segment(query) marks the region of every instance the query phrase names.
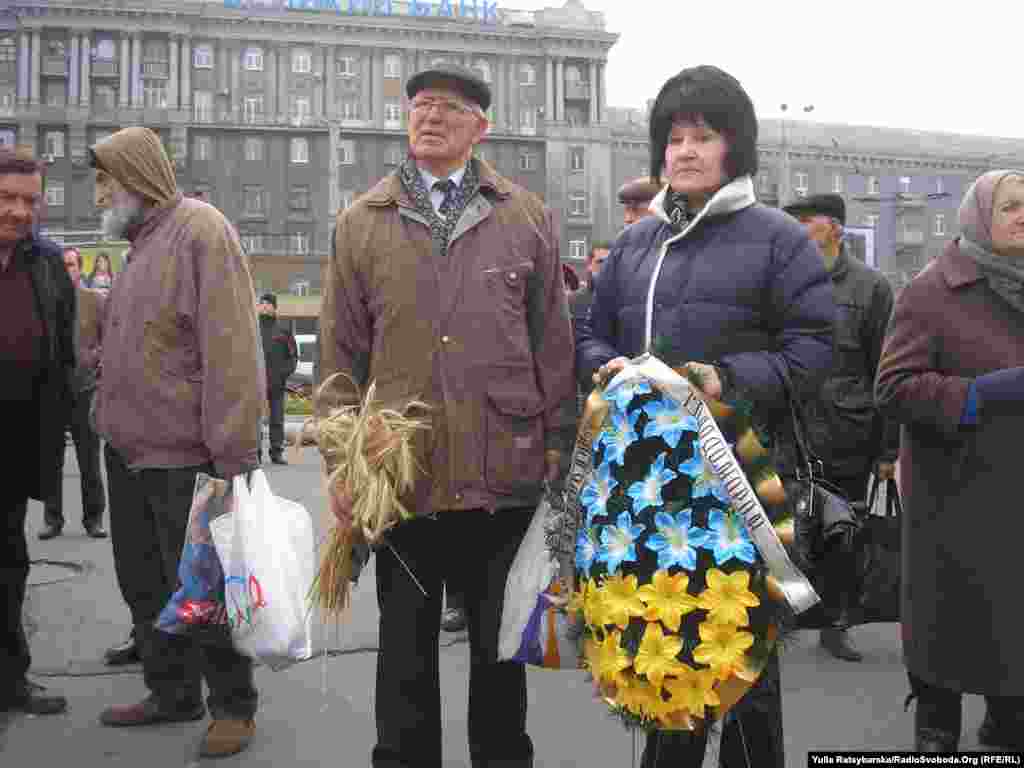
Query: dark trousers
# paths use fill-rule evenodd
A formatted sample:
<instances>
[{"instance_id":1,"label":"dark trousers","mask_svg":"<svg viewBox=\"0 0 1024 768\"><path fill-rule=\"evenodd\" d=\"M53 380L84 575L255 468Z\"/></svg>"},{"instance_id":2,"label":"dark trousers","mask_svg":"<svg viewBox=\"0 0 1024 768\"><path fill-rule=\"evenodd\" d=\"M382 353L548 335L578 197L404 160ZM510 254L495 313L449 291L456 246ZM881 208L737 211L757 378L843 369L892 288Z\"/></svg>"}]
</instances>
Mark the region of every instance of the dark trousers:
<instances>
[{"instance_id":1,"label":"dark trousers","mask_svg":"<svg viewBox=\"0 0 1024 768\"><path fill-rule=\"evenodd\" d=\"M757 682L717 727L723 727L719 765L725 768L785 768L779 659L775 652ZM679 768L683 766L701 766L706 748L708 732L706 728L698 732L655 732L648 735L641 763L641 768Z\"/></svg>"},{"instance_id":2,"label":"dark trousers","mask_svg":"<svg viewBox=\"0 0 1024 768\"><path fill-rule=\"evenodd\" d=\"M100 465L100 440L89 422L91 392L77 395L70 413L68 427L72 437L80 472L83 515L83 526L101 525L105 506L105 494ZM54 493L44 504L44 519L48 525L62 529L65 522L63 511L63 476L65 451L60 451L58 475Z\"/></svg>"},{"instance_id":3,"label":"dark trousers","mask_svg":"<svg viewBox=\"0 0 1024 768\"><path fill-rule=\"evenodd\" d=\"M211 467L130 471L121 456L108 443L105 454L110 496L110 519L115 569L122 594L130 609L143 665L145 683L161 705L170 708L190 708L202 698L201 678L205 678L210 691L207 703L214 718L251 719L257 709L257 695L253 681L252 662L226 643L222 646L200 644L189 637L164 633L155 629L154 622L178 585L177 569L184 542L196 478L199 472L212 473Z\"/></svg>"},{"instance_id":4,"label":"dark trousers","mask_svg":"<svg viewBox=\"0 0 1024 768\"><path fill-rule=\"evenodd\" d=\"M29 649L22 622L22 614L30 565L27 543L24 530L27 508L27 497L13 497L0 489L3 501L0 510L3 519L2 538L0 542L0 575L2 579L2 589L0 599L3 605L3 626L0 630L0 700L12 693L15 685L24 680L31 663Z\"/></svg>"},{"instance_id":5,"label":"dark trousers","mask_svg":"<svg viewBox=\"0 0 1024 768\"><path fill-rule=\"evenodd\" d=\"M912 698L916 698L915 721L915 729L929 728L945 732L959 738L962 726L961 692L932 685L908 672ZM1024 696L991 696L984 696L988 714L998 726L1018 730L1024 726Z\"/></svg>"},{"instance_id":6,"label":"dark trousers","mask_svg":"<svg viewBox=\"0 0 1024 768\"><path fill-rule=\"evenodd\" d=\"M834 544L834 550L827 550L821 570L823 607L832 623L832 629L847 630L854 620L851 611L857 600L857 571L856 554L852 551L842 551L842 543ZM828 475L828 481L833 485L852 503L865 501L868 490L867 486L870 472L861 474L845 476Z\"/></svg>"},{"instance_id":7,"label":"dark trousers","mask_svg":"<svg viewBox=\"0 0 1024 768\"><path fill-rule=\"evenodd\" d=\"M494 514L479 510L443 512L432 518L420 518L401 525L390 534L387 543L377 550L376 575L380 617L375 710L378 740L371 757L374 768L439 768L442 764L442 715L439 685L439 621L443 585L447 583L462 595L467 618L470 649L468 724L469 745L473 768L502 766L524 768L532 767L533 745L526 731L526 671L522 664L497 661L497 643L507 574L534 512L532 508L500 510ZM419 588L405 566L424 589Z\"/></svg>"},{"instance_id":8,"label":"dark trousers","mask_svg":"<svg viewBox=\"0 0 1024 768\"><path fill-rule=\"evenodd\" d=\"M269 434L270 456L278 456L282 454L284 446L284 412L285 390L275 388L268 391L269 415ZM259 444L262 446L262 436Z\"/></svg>"}]
</instances>

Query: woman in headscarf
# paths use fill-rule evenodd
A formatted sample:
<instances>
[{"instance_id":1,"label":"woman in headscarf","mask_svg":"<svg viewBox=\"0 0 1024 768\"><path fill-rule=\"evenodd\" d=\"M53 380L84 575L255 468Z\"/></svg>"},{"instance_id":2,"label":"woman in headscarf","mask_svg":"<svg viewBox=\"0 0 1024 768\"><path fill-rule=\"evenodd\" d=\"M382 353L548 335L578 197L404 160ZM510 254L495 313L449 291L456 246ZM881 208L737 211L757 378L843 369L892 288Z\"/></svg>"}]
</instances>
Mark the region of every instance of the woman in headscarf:
<instances>
[{"instance_id":1,"label":"woman in headscarf","mask_svg":"<svg viewBox=\"0 0 1024 768\"><path fill-rule=\"evenodd\" d=\"M1024 656L1021 651L1021 576L1013 570L1024 552L1024 517L1020 513L1021 441L1024 436L1024 171L999 171L982 174L967 191L959 211L960 236L903 290L895 306L876 381L876 402L886 414L901 423L901 489L904 499L902 625L904 655L910 680L911 699L916 697L915 740L917 751L956 751L961 729L961 693L984 694L988 712L978 734L982 744L1024 750Z\"/></svg>"},{"instance_id":2,"label":"woman in headscarf","mask_svg":"<svg viewBox=\"0 0 1024 768\"><path fill-rule=\"evenodd\" d=\"M651 350L672 366L686 365L700 376L706 397L750 401L781 449L791 441L786 392L791 387L796 397L815 391L832 363L832 327L835 311L829 276L817 249L797 221L754 200L752 176L757 172L757 122L752 103L737 80L714 66L685 69L663 85L650 116L651 177L668 179L668 184L651 204L656 214L631 225L619 237L595 282L594 302L589 319L577 325L577 367L582 386L589 388L621 368L626 359ZM728 715L721 742L721 765L733 768L754 765L784 768L778 658L773 656L759 681ZM702 765L708 730L697 732L657 732L648 738L643 760L644 768Z\"/></svg>"}]
</instances>

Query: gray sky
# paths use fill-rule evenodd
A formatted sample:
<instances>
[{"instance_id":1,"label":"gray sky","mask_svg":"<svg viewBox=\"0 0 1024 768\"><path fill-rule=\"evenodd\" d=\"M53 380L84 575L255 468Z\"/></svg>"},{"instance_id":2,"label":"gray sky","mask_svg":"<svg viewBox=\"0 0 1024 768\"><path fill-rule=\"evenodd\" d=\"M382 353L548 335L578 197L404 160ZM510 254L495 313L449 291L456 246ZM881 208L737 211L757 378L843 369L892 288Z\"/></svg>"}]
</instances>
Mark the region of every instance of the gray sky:
<instances>
[{"instance_id":1,"label":"gray sky","mask_svg":"<svg viewBox=\"0 0 1024 768\"><path fill-rule=\"evenodd\" d=\"M780 103L789 103L789 116L814 120L1024 138L1024 5L1018 0L985 0L948 4L938 0L860 0L846 3L824 0L583 0L586 9L604 12L607 30L621 36L611 51L607 76L609 105L639 107L655 95L666 79L688 65L715 64L738 78L753 99L760 117L780 117ZM561 6L565 0L499 0L500 8L528 10ZM805 104L815 105L810 116L799 111Z\"/></svg>"}]
</instances>

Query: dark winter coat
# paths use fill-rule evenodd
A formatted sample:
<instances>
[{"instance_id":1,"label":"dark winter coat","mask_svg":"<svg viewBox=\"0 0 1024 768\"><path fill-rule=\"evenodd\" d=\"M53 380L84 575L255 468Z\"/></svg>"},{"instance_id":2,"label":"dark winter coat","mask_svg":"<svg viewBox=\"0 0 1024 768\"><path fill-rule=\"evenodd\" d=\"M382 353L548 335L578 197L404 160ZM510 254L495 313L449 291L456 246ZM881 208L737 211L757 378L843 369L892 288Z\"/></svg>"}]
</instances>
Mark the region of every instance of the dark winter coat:
<instances>
[{"instance_id":1,"label":"dark winter coat","mask_svg":"<svg viewBox=\"0 0 1024 768\"><path fill-rule=\"evenodd\" d=\"M874 383L886 330L893 308L893 290L884 275L854 257L844 247L830 273L837 310L834 338L833 366L818 395L807 399L803 405L807 437L812 451L825 465L826 476L842 479L866 475L877 460L895 462L898 450L898 428L888 429L874 402Z\"/></svg>"},{"instance_id":2,"label":"dark winter coat","mask_svg":"<svg viewBox=\"0 0 1024 768\"><path fill-rule=\"evenodd\" d=\"M901 617L904 655L909 672L933 685L968 693L1024 697L1024 663L1020 643L1021 578L1018 572L1024 538L1024 516L1020 515L1021 473L1020 447L1024 428L1024 410L1007 408L995 418L981 410L977 427L959 426L971 380L994 370L1024 365L1024 316L996 295L979 273L976 262L963 254L955 241L900 293L883 350L876 386L876 400L883 413L901 423L901 489L904 503Z\"/></svg>"},{"instance_id":3,"label":"dark winter coat","mask_svg":"<svg viewBox=\"0 0 1024 768\"><path fill-rule=\"evenodd\" d=\"M261 337L265 360L268 393L272 395L283 391L288 378L294 373L297 367L298 358L296 342L291 332L278 324L276 318L271 316L261 316L259 320Z\"/></svg>"},{"instance_id":4,"label":"dark winter coat","mask_svg":"<svg viewBox=\"0 0 1024 768\"><path fill-rule=\"evenodd\" d=\"M59 462L65 447L65 430L73 395L72 383L76 364L75 353L76 325L76 292L64 266L61 246L51 240L33 236L16 246L14 257L28 266L35 295L37 310L42 321L44 334L41 383L33 404L37 410L32 423L38 426L38 434L34 436L38 459L33 473L26 477L28 497L40 500L49 498L60 479Z\"/></svg>"}]
</instances>

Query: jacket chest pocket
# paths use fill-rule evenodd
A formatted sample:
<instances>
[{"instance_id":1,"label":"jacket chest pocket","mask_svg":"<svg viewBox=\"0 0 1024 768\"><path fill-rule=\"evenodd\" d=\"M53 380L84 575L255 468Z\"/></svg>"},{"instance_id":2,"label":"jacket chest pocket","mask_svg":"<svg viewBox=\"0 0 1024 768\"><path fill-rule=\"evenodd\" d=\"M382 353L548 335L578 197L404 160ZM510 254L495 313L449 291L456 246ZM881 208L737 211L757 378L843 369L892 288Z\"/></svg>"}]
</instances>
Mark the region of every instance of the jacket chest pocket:
<instances>
[{"instance_id":1,"label":"jacket chest pocket","mask_svg":"<svg viewBox=\"0 0 1024 768\"><path fill-rule=\"evenodd\" d=\"M532 263L523 261L512 265L484 269L482 275L487 289L487 293L495 303L493 306L504 314L511 314L517 316L525 315L526 294L528 281L532 278L534 270Z\"/></svg>"},{"instance_id":2,"label":"jacket chest pocket","mask_svg":"<svg viewBox=\"0 0 1024 768\"><path fill-rule=\"evenodd\" d=\"M532 382L519 378L493 384L488 388L485 406L486 438L485 472L487 488L498 495L535 494L544 479L544 442L542 413L543 404Z\"/></svg>"},{"instance_id":3,"label":"jacket chest pocket","mask_svg":"<svg viewBox=\"0 0 1024 768\"><path fill-rule=\"evenodd\" d=\"M145 321L143 333L143 348L145 371L152 376L164 376L196 382L200 380L200 365L194 327L189 317L171 312L160 312L155 318Z\"/></svg>"}]
</instances>

